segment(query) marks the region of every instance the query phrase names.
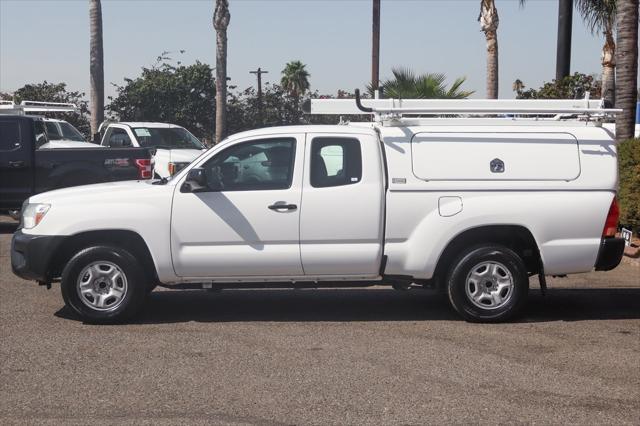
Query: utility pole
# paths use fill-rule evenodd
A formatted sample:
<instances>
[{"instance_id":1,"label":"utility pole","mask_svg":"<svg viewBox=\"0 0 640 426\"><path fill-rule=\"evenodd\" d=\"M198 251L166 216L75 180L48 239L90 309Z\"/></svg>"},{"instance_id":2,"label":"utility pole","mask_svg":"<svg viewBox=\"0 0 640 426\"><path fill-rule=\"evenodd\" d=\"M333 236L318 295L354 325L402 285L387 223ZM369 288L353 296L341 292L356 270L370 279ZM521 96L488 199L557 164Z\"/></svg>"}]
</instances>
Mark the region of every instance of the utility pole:
<instances>
[{"instance_id":1,"label":"utility pole","mask_svg":"<svg viewBox=\"0 0 640 426\"><path fill-rule=\"evenodd\" d=\"M265 74L269 72L264 70L263 70L259 67L254 71L250 71L251 74L256 74L257 78L257 93L259 109L259 114L260 124L262 124L263 115L262 94L262 74Z\"/></svg>"},{"instance_id":2,"label":"utility pole","mask_svg":"<svg viewBox=\"0 0 640 426\"><path fill-rule=\"evenodd\" d=\"M373 0L372 29L372 64L371 85L373 90L377 90L379 83L379 61L380 39L380 0Z\"/></svg>"},{"instance_id":3,"label":"utility pole","mask_svg":"<svg viewBox=\"0 0 640 426\"><path fill-rule=\"evenodd\" d=\"M259 66L258 69L254 71L250 71L251 74L256 74L257 76L257 91L258 99L261 100L262 96L262 80L261 75L264 74L268 73L268 71L262 70Z\"/></svg>"},{"instance_id":4,"label":"utility pole","mask_svg":"<svg viewBox=\"0 0 640 426\"><path fill-rule=\"evenodd\" d=\"M559 0L558 19L557 55L556 64L556 80L558 81L565 77L570 75L571 45L572 26L573 0Z\"/></svg>"}]
</instances>

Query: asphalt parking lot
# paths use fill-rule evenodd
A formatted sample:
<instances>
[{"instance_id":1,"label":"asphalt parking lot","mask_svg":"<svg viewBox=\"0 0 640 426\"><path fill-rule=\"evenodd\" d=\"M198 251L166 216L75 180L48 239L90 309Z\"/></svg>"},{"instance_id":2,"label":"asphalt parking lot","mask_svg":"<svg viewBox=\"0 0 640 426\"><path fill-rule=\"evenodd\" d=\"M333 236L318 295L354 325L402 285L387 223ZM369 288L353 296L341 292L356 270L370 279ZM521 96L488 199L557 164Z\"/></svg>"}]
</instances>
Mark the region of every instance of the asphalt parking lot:
<instances>
[{"instance_id":1,"label":"asphalt parking lot","mask_svg":"<svg viewBox=\"0 0 640 426\"><path fill-rule=\"evenodd\" d=\"M640 267L628 262L610 273L593 273L553 280L546 298L533 288L525 315L514 323L494 325L468 324L458 319L441 296L421 291L400 292L384 289L337 290L185 292L154 291L144 312L133 324L97 327L77 321L63 306L58 284L49 291L10 273L9 245L13 224L0 223L0 423L120 423L173 424L182 423L237 424L448 424L453 423L640 424Z\"/></svg>"}]
</instances>

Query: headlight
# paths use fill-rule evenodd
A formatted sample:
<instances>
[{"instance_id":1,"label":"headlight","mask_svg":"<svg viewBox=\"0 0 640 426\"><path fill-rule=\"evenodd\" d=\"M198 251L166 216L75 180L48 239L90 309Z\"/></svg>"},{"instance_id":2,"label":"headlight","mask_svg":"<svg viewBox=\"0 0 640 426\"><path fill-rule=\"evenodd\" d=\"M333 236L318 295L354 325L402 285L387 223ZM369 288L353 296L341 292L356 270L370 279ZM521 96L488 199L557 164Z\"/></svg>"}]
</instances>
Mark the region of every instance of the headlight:
<instances>
[{"instance_id":1,"label":"headlight","mask_svg":"<svg viewBox=\"0 0 640 426\"><path fill-rule=\"evenodd\" d=\"M29 203L31 204L27 204L22 213L22 226L26 229L30 229L38 225L42 220L50 208L50 204L42 204L38 203L34 204Z\"/></svg>"}]
</instances>

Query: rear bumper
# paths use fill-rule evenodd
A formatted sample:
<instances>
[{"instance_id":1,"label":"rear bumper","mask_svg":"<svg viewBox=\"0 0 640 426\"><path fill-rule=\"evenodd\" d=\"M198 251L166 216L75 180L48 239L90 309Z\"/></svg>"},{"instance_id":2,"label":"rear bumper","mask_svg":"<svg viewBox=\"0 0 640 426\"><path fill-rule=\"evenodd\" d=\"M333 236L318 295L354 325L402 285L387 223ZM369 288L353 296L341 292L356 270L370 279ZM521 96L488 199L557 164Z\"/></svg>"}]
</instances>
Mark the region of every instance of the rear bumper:
<instances>
[{"instance_id":1,"label":"rear bumper","mask_svg":"<svg viewBox=\"0 0 640 426\"><path fill-rule=\"evenodd\" d=\"M47 282L52 278L48 275L50 268L51 260L64 240L64 236L45 236L24 234L20 229L13 235L11 247L11 263L14 274L26 280L33 280Z\"/></svg>"},{"instance_id":2,"label":"rear bumper","mask_svg":"<svg viewBox=\"0 0 640 426\"><path fill-rule=\"evenodd\" d=\"M595 267L596 271L606 271L611 270L618 266L623 256L625 245L625 240L621 238L604 238L601 243Z\"/></svg>"}]
</instances>

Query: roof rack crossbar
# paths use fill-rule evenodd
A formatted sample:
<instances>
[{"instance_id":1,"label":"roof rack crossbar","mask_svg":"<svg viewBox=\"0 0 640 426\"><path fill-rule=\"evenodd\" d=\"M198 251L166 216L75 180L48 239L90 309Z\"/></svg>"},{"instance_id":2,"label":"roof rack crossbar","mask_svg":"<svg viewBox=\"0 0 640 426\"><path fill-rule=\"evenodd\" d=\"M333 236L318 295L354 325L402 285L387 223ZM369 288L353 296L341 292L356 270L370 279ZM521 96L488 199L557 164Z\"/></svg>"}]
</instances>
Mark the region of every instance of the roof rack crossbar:
<instances>
[{"instance_id":1,"label":"roof rack crossbar","mask_svg":"<svg viewBox=\"0 0 640 426\"><path fill-rule=\"evenodd\" d=\"M549 115L554 116L560 114L599 115L615 115L620 109L605 108L602 100L593 100L588 98L571 100L506 100L466 99L459 100L437 99L361 99L359 90L355 89L356 99L312 99L309 108L309 114L336 115L351 115L372 114L377 116L384 115L390 115L400 117L404 114L415 115L448 115L457 114L480 115L510 114L519 115Z\"/></svg>"},{"instance_id":2,"label":"roof rack crossbar","mask_svg":"<svg viewBox=\"0 0 640 426\"><path fill-rule=\"evenodd\" d=\"M80 111L76 104L70 103L50 102L30 101L26 100L18 104L12 101L2 100L4 101L0 101L0 113L18 114L22 115L26 113L62 112L68 112L79 113Z\"/></svg>"}]
</instances>

